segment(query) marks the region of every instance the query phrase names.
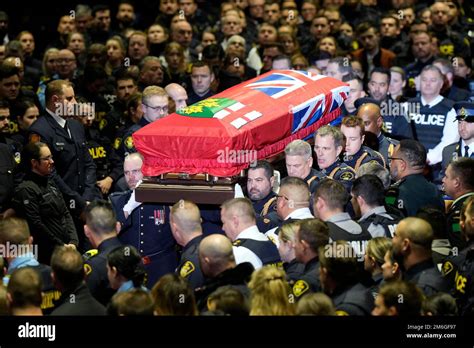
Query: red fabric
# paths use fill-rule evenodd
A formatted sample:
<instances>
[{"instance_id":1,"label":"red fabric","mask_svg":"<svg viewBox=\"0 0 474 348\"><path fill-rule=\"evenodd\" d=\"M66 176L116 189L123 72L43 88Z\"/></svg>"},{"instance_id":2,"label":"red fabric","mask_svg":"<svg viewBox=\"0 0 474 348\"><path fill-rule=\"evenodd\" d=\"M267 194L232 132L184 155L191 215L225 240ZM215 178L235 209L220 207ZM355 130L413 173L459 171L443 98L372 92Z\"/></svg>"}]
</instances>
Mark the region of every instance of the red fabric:
<instances>
[{"instance_id":1,"label":"red fabric","mask_svg":"<svg viewBox=\"0 0 474 348\"><path fill-rule=\"evenodd\" d=\"M147 176L156 176L163 173L171 172L195 174L200 173L208 173L215 176L223 177L237 175L250 164L239 161L222 161L223 155L234 152L247 154L246 158L263 159L282 152L287 144L293 140L308 136L321 126L330 122L339 116L340 108L329 111L333 101L331 89L347 86L341 82L327 77L314 81L302 78L306 85L282 97L275 98L250 87L252 83L257 82L275 72L273 71L241 84L212 97L212 99L227 98L242 103L244 107L224 118L200 118L180 115L175 113L146 126L134 133L133 138L136 147L144 156L143 174ZM324 102L326 111L316 123L298 130L292 134L293 120L292 107L303 104L308 100L321 94L325 96ZM245 118L249 112L259 112L263 115L237 129L230 123L238 118ZM286 75L301 77L294 72L285 71Z\"/></svg>"}]
</instances>

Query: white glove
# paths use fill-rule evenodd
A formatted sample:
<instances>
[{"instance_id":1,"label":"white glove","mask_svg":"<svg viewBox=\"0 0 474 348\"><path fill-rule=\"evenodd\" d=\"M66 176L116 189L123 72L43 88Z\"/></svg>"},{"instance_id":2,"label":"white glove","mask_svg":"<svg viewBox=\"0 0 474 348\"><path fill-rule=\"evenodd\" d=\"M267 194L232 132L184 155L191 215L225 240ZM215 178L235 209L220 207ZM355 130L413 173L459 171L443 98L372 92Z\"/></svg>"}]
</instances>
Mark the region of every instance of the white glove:
<instances>
[{"instance_id":1,"label":"white glove","mask_svg":"<svg viewBox=\"0 0 474 348\"><path fill-rule=\"evenodd\" d=\"M237 183L236 182L235 189L235 193L234 198L243 198L245 197L241 186Z\"/></svg>"},{"instance_id":2,"label":"white glove","mask_svg":"<svg viewBox=\"0 0 474 348\"><path fill-rule=\"evenodd\" d=\"M135 189L134 189L129 200L125 205L123 209L125 217L128 218L128 217L133 210L137 207L141 205L141 202L137 202L135 199ZM141 184L141 180L137 183L136 187L137 187Z\"/></svg>"}]
</instances>

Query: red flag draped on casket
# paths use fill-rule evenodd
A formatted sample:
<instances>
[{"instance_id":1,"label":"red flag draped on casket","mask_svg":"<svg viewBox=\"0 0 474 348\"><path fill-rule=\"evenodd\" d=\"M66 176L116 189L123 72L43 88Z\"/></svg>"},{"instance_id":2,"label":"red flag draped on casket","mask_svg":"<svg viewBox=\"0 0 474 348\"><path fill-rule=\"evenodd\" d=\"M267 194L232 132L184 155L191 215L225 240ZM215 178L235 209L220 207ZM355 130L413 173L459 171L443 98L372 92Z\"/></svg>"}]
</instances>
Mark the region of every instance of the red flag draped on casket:
<instances>
[{"instance_id":1,"label":"red flag draped on casket","mask_svg":"<svg viewBox=\"0 0 474 348\"><path fill-rule=\"evenodd\" d=\"M303 71L283 70L274 70L256 78L242 83L212 97L192 105L144 127L133 134L134 145L144 156L143 174L147 176L155 176L165 173L186 173L190 174L205 173L216 176L225 177L237 175L256 159L265 159L282 152L287 144L293 140L306 138L323 125L331 122L339 116L341 106L349 91L348 85L332 78Z\"/></svg>"}]
</instances>

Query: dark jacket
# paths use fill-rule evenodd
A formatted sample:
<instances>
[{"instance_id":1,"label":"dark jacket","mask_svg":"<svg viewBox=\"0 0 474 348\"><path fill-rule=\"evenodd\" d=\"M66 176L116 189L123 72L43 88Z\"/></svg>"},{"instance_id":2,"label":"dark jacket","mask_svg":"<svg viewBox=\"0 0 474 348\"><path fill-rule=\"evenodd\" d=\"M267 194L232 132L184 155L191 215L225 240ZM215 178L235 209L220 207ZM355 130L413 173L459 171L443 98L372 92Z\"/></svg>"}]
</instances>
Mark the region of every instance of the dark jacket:
<instances>
[{"instance_id":1,"label":"dark jacket","mask_svg":"<svg viewBox=\"0 0 474 348\"><path fill-rule=\"evenodd\" d=\"M59 125L51 115L46 113L38 119L29 129L32 140L41 141L47 144L50 149L55 162L55 170L52 175L54 181L63 194L66 202L74 201L77 213L81 213L87 201L92 201L100 196L96 183L96 168L88 150L83 126L76 120L67 120L67 124L72 137L70 137L67 131Z\"/></svg>"},{"instance_id":2,"label":"dark jacket","mask_svg":"<svg viewBox=\"0 0 474 348\"><path fill-rule=\"evenodd\" d=\"M99 316L106 315L106 308L102 305L93 297L85 284L82 283L72 291L65 291L61 296L58 307L50 314L53 316L83 316L92 315ZM69 300L74 297L74 301Z\"/></svg>"},{"instance_id":3,"label":"dark jacket","mask_svg":"<svg viewBox=\"0 0 474 348\"><path fill-rule=\"evenodd\" d=\"M30 230L34 239L34 243L38 245L38 258L40 262L49 264L52 252L56 246L61 246L65 244L73 244L78 245L78 237L73 220L60 191L49 177L44 177L31 172L26 175L24 180L15 190L12 201L12 206L19 215L27 220Z\"/></svg>"}]
</instances>

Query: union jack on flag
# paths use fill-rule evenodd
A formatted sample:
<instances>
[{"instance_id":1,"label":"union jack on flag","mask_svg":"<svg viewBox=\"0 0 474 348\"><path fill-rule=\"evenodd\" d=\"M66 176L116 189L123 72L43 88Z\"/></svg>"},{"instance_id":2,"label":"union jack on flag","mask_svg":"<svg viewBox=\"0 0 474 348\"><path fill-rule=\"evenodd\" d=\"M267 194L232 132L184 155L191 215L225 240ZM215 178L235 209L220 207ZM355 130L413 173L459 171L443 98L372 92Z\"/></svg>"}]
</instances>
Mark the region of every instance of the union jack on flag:
<instances>
[{"instance_id":1,"label":"union jack on flag","mask_svg":"<svg viewBox=\"0 0 474 348\"><path fill-rule=\"evenodd\" d=\"M246 86L248 88L262 92L271 97L277 99L295 91L300 88L305 86L309 82L313 82L326 76L320 75L316 75L309 72L301 71L286 71L284 72L274 73Z\"/></svg>"}]
</instances>

